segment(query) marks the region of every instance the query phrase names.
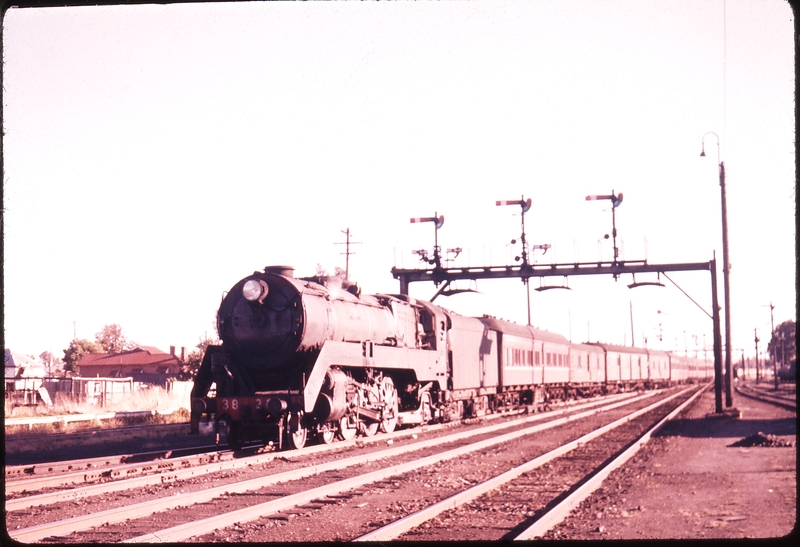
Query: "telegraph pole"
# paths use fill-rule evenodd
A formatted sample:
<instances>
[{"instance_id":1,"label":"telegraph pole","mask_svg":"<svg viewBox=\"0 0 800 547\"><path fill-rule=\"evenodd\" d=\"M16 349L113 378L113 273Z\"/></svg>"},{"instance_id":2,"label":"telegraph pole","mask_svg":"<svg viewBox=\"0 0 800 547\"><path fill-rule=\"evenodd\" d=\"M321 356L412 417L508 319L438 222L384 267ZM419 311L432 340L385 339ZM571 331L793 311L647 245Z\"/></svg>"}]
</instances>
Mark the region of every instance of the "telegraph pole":
<instances>
[{"instance_id":1,"label":"telegraph pole","mask_svg":"<svg viewBox=\"0 0 800 547\"><path fill-rule=\"evenodd\" d=\"M730 268L728 242L726 184L725 167L720 155L720 140L717 134L713 132L706 132L701 140L701 157L706 156L704 149L704 137L712 133L717 140L720 191L721 195L721 210L722 232L724 303L725 311L725 338L726 406L732 407L732 381L731 348L730 293L730 285L729 280Z\"/></svg>"},{"instance_id":2,"label":"telegraph pole","mask_svg":"<svg viewBox=\"0 0 800 547\"><path fill-rule=\"evenodd\" d=\"M771 346L773 347L772 355L771 358L773 362L774 375L774 379L775 389L778 389L777 362L776 355L777 353L773 344L773 340L776 340L774 325L774 306L771 301L769 305L770 310L771 322L771 336L770 341L768 347Z\"/></svg>"},{"instance_id":3,"label":"telegraph pole","mask_svg":"<svg viewBox=\"0 0 800 547\"><path fill-rule=\"evenodd\" d=\"M758 354L758 345L759 339L757 335L757 329L754 329L755 352L756 368L756 383L758 384L760 380L760 374Z\"/></svg>"},{"instance_id":4,"label":"telegraph pole","mask_svg":"<svg viewBox=\"0 0 800 547\"><path fill-rule=\"evenodd\" d=\"M346 258L345 279L349 279L349 256L356 253L350 251L350 245L360 244L362 242L352 242L352 244L350 240L351 234L348 226L347 230L340 231L346 235L346 243L336 243L339 244L346 244L346 252L340 254L345 254Z\"/></svg>"}]
</instances>

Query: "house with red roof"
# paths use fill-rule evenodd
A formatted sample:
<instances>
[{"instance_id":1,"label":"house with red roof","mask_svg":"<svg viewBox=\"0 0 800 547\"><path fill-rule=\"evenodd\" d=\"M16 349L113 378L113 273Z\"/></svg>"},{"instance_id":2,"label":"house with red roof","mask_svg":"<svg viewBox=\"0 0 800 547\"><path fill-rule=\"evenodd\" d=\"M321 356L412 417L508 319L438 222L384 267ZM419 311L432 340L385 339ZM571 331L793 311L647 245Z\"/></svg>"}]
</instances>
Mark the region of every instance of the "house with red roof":
<instances>
[{"instance_id":1,"label":"house with red roof","mask_svg":"<svg viewBox=\"0 0 800 547\"><path fill-rule=\"evenodd\" d=\"M181 357L175 355L175 347L171 345L169 354L153 346L138 346L130 350L116 353L87 354L78 361L79 374L83 378L120 378L131 377L136 382L159 384L165 384L167 379L177 377L181 371L185 350L181 347Z\"/></svg>"}]
</instances>

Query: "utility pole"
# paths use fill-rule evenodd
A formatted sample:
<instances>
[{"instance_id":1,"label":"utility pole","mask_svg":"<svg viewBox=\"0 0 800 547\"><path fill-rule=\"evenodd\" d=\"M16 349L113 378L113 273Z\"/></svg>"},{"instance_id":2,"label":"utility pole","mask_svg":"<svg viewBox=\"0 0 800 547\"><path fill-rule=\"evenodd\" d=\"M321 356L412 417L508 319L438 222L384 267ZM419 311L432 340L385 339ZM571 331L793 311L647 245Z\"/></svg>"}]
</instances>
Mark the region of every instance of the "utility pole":
<instances>
[{"instance_id":1,"label":"utility pole","mask_svg":"<svg viewBox=\"0 0 800 547\"><path fill-rule=\"evenodd\" d=\"M725 344L726 404L727 408L733 406L732 397L732 367L731 362L732 354L731 329L730 282L730 270L727 222L727 214L725 172L724 162L719 161L719 175L721 191L721 199L723 242L723 283L725 315Z\"/></svg>"},{"instance_id":2,"label":"utility pole","mask_svg":"<svg viewBox=\"0 0 800 547\"><path fill-rule=\"evenodd\" d=\"M754 329L755 352L756 368L756 383L758 384L760 380L759 358L758 357L758 345L759 339L757 335L757 329Z\"/></svg>"},{"instance_id":3,"label":"utility pole","mask_svg":"<svg viewBox=\"0 0 800 547\"><path fill-rule=\"evenodd\" d=\"M630 345L633 347L635 346L634 327L633 315L632 304L632 300L629 300L630 321L631 327L632 344Z\"/></svg>"},{"instance_id":4,"label":"utility pole","mask_svg":"<svg viewBox=\"0 0 800 547\"><path fill-rule=\"evenodd\" d=\"M725 372L726 406L732 407L732 374L731 355L732 349L731 339L730 300L730 270L727 221L727 208L725 167L720 155L720 140L717 134L713 132L706 132L701 140L701 157L705 157L704 146L704 139L708 134L713 134L717 140L720 190L721 196L721 211L722 233L724 301L725 313Z\"/></svg>"},{"instance_id":5,"label":"utility pole","mask_svg":"<svg viewBox=\"0 0 800 547\"><path fill-rule=\"evenodd\" d=\"M346 235L346 243L336 243L339 244L346 244L346 252L340 254L345 254L346 258L345 279L349 279L349 256L356 253L350 251L350 245L360 244L362 242L352 242L351 244L350 238L351 234L348 226L347 230L340 231Z\"/></svg>"},{"instance_id":6,"label":"utility pole","mask_svg":"<svg viewBox=\"0 0 800 547\"><path fill-rule=\"evenodd\" d=\"M769 305L770 310L771 322L771 336L769 346L773 347L771 358L773 362L774 378L775 389L778 390L777 362L776 355L777 352L774 345L773 341L776 339L774 325L774 306L771 301Z\"/></svg>"}]
</instances>

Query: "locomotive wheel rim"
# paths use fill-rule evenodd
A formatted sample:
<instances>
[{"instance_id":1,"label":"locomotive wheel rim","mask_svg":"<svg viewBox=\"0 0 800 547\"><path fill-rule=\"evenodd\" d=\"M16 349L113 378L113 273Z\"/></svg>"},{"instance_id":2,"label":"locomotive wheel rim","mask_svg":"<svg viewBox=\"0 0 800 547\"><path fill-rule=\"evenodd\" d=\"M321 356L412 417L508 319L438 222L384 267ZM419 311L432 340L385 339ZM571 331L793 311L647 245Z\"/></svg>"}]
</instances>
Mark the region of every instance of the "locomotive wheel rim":
<instances>
[{"instance_id":1,"label":"locomotive wheel rim","mask_svg":"<svg viewBox=\"0 0 800 547\"><path fill-rule=\"evenodd\" d=\"M370 437L375 435L378 432L379 424L378 422L373 422L368 424L364 422L361 423L363 433L366 437Z\"/></svg>"},{"instance_id":2,"label":"locomotive wheel rim","mask_svg":"<svg viewBox=\"0 0 800 547\"><path fill-rule=\"evenodd\" d=\"M380 393L376 396L375 392L371 390L365 392L359 389L359 398L361 406L371 407L376 403L380 402L381 395ZM372 437L378 432L379 422L373 422L367 423L358 415L359 421L358 428L365 437Z\"/></svg>"},{"instance_id":3,"label":"locomotive wheel rim","mask_svg":"<svg viewBox=\"0 0 800 547\"><path fill-rule=\"evenodd\" d=\"M350 428L348 423L348 419L346 416L341 418L339 422L339 426L337 429L337 434L340 439L346 441L352 440L356 435L358 431L357 427Z\"/></svg>"},{"instance_id":4,"label":"locomotive wheel rim","mask_svg":"<svg viewBox=\"0 0 800 547\"><path fill-rule=\"evenodd\" d=\"M318 436L322 444L330 444L334 441L336 433L335 427L329 424L325 424L324 429L322 429L318 432Z\"/></svg>"},{"instance_id":5,"label":"locomotive wheel rim","mask_svg":"<svg viewBox=\"0 0 800 547\"><path fill-rule=\"evenodd\" d=\"M287 436L290 446L295 449L300 449L304 447L306 443L308 436L308 430L305 428L301 428L296 431L287 433Z\"/></svg>"},{"instance_id":6,"label":"locomotive wheel rim","mask_svg":"<svg viewBox=\"0 0 800 547\"><path fill-rule=\"evenodd\" d=\"M399 409L399 404L395 387L392 378L387 376L382 380L380 388L381 396L382 400L385 404L385 409L389 409L390 417L381 421L380 426L382 432L390 433L395 430L397 423L397 417Z\"/></svg>"}]
</instances>

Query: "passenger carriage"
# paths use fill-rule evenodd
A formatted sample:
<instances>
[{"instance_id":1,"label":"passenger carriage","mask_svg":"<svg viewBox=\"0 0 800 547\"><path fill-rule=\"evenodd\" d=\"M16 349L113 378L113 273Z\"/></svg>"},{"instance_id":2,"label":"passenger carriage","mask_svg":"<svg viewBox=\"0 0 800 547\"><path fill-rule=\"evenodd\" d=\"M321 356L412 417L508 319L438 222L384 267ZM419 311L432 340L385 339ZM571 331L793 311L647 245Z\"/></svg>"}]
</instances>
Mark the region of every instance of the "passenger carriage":
<instances>
[{"instance_id":1,"label":"passenger carriage","mask_svg":"<svg viewBox=\"0 0 800 547\"><path fill-rule=\"evenodd\" d=\"M585 396L601 393L605 377L605 352L600 346L588 344L572 344L570 351L569 381L578 395Z\"/></svg>"},{"instance_id":2,"label":"passenger carriage","mask_svg":"<svg viewBox=\"0 0 800 547\"><path fill-rule=\"evenodd\" d=\"M552 398L561 398L565 396L564 389L569 381L569 356L571 343L563 336L529 326L525 326L491 317L485 316L480 319L482 323L497 334L499 366L499 385L503 393L519 393L523 402L532 397L531 402Z\"/></svg>"},{"instance_id":3,"label":"passenger carriage","mask_svg":"<svg viewBox=\"0 0 800 547\"><path fill-rule=\"evenodd\" d=\"M606 391L627 390L632 389L643 384L642 372L644 367L646 377L647 355L646 351L639 348L594 342L587 344L601 347L605 353Z\"/></svg>"},{"instance_id":4,"label":"passenger carriage","mask_svg":"<svg viewBox=\"0 0 800 547\"><path fill-rule=\"evenodd\" d=\"M669 384L670 376L670 357L669 353L662 351L650 349L646 350L647 356L647 365L646 386L649 388L655 388L665 386Z\"/></svg>"},{"instance_id":5,"label":"passenger carriage","mask_svg":"<svg viewBox=\"0 0 800 547\"><path fill-rule=\"evenodd\" d=\"M686 357L678 355L674 353L670 353L670 384L682 384L687 382L689 378L689 361Z\"/></svg>"}]
</instances>

